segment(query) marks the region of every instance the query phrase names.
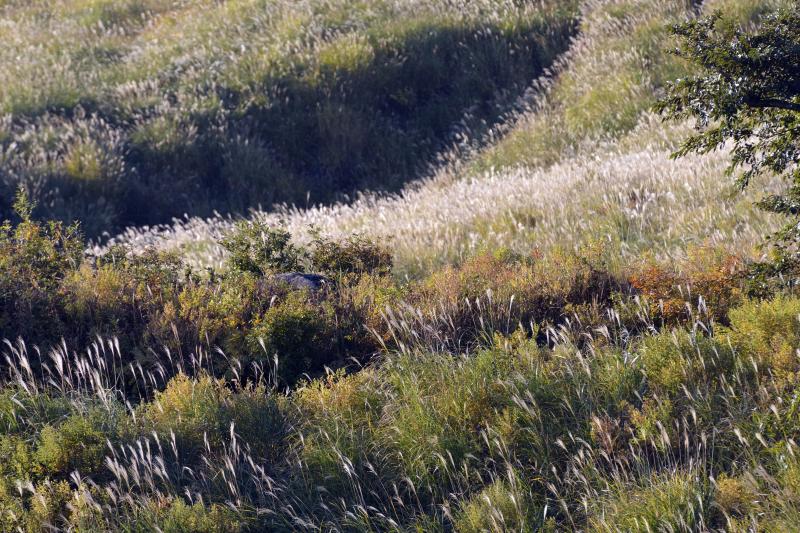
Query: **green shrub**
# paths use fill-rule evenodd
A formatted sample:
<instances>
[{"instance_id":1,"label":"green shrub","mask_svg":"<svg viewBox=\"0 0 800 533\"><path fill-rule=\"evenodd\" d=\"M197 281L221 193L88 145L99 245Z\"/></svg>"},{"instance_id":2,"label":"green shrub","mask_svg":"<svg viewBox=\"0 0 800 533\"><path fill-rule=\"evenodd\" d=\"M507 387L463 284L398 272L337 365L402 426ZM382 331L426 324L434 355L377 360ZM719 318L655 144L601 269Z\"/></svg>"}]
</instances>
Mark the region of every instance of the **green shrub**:
<instances>
[{"instance_id":1,"label":"green shrub","mask_svg":"<svg viewBox=\"0 0 800 533\"><path fill-rule=\"evenodd\" d=\"M42 473L41 466L37 460L36 455L28 440L16 435L4 435L0 436L0 491L4 494L13 491L16 480L38 480Z\"/></svg>"},{"instance_id":2,"label":"green shrub","mask_svg":"<svg viewBox=\"0 0 800 533\"><path fill-rule=\"evenodd\" d=\"M67 227L58 222L38 223L31 218L32 205L28 201L27 195L20 188L14 210L21 220L17 226L8 221L0 225L0 331L25 337L33 335L51 338L61 333L52 319L57 309L53 296L63 278L82 262L83 244L77 225Z\"/></svg>"},{"instance_id":3,"label":"green shrub","mask_svg":"<svg viewBox=\"0 0 800 533\"><path fill-rule=\"evenodd\" d=\"M262 315L255 319L248 335L248 344L250 352L253 356L270 361L277 356L277 375L283 383L293 383L305 373L315 373L320 371L324 365L332 365L343 352L337 329L335 311L331 303L325 301L313 302L311 296L305 291L295 291L289 293L282 299L274 304Z\"/></svg>"},{"instance_id":4,"label":"green shrub","mask_svg":"<svg viewBox=\"0 0 800 533\"><path fill-rule=\"evenodd\" d=\"M640 387L643 376L641 369L638 365L631 364L630 355L623 351L611 348L605 348L596 350L589 362L591 375L590 392L595 401L601 404L602 410L612 410L634 396Z\"/></svg>"},{"instance_id":5,"label":"green shrub","mask_svg":"<svg viewBox=\"0 0 800 533\"><path fill-rule=\"evenodd\" d=\"M205 374L194 380L184 374L180 374L171 380L163 391L157 392L153 401L139 406L141 432L145 435L155 432L168 443L174 433L177 451L182 459L197 463L204 452L217 453L230 438L231 426L259 458L277 460L287 430L286 419L281 407L263 386L236 390L229 388L224 381L215 379Z\"/></svg>"},{"instance_id":6,"label":"green shrub","mask_svg":"<svg viewBox=\"0 0 800 533\"><path fill-rule=\"evenodd\" d=\"M363 340L368 351L371 344L377 350L375 335L385 343L390 343L392 339L391 332L387 326L386 317L387 311L399 308L408 297L409 289L407 285L398 283L391 276L377 275L360 275L356 283L338 287L339 300L346 303L358 317L360 329L366 335Z\"/></svg>"},{"instance_id":7,"label":"green shrub","mask_svg":"<svg viewBox=\"0 0 800 533\"><path fill-rule=\"evenodd\" d=\"M638 442L653 444L659 449L664 450L676 444L676 422L690 415L697 428L704 428L708 424L713 425L720 416L732 416L726 409L730 407L723 399L727 393L725 387L728 382L736 382L743 393L751 391L754 386L752 367L725 340L679 330L672 330L644 338L638 350L639 362L646 386L646 393L641 408L632 410L631 416Z\"/></svg>"},{"instance_id":8,"label":"green shrub","mask_svg":"<svg viewBox=\"0 0 800 533\"><path fill-rule=\"evenodd\" d=\"M499 533L509 531L534 531L534 525L538 519L535 515L538 510L532 505L530 495L520 481L515 479L513 485L499 480L494 482L464 503L455 521L454 530L465 533L477 533L492 532Z\"/></svg>"},{"instance_id":9,"label":"green shrub","mask_svg":"<svg viewBox=\"0 0 800 533\"><path fill-rule=\"evenodd\" d=\"M69 513L68 504L74 495L69 484L65 481L52 482L46 481L36 486L30 500L30 508L25 517L27 524L26 529L31 532L38 531L47 527L58 529L62 528L66 525Z\"/></svg>"},{"instance_id":10,"label":"green shrub","mask_svg":"<svg viewBox=\"0 0 800 533\"><path fill-rule=\"evenodd\" d=\"M589 520L589 531L616 533L621 532L678 531L689 532L705 529L709 503L709 490L706 482L687 473L677 473L648 480L640 487L617 486L610 499L605 499L595 505Z\"/></svg>"},{"instance_id":11,"label":"green shrub","mask_svg":"<svg viewBox=\"0 0 800 533\"><path fill-rule=\"evenodd\" d=\"M676 431L674 424L676 418L675 405L669 397L648 397L642 403L641 407L637 409L631 409L629 416L634 434L634 442L641 445L648 446L660 452L668 452L675 443Z\"/></svg>"},{"instance_id":12,"label":"green shrub","mask_svg":"<svg viewBox=\"0 0 800 533\"><path fill-rule=\"evenodd\" d=\"M52 394L46 391L40 392L26 390L22 386L5 385L0 392L0 432L10 435L20 435L26 437L33 437L45 426L55 424L67 417L73 410L73 404L65 396L58 394Z\"/></svg>"},{"instance_id":13,"label":"green shrub","mask_svg":"<svg viewBox=\"0 0 800 533\"><path fill-rule=\"evenodd\" d=\"M337 242L317 236L311 244L311 261L316 271L336 276L354 275L358 277L364 274L380 276L387 275L391 272L392 264L392 256L387 249L361 236L355 235L341 242Z\"/></svg>"},{"instance_id":14,"label":"green shrub","mask_svg":"<svg viewBox=\"0 0 800 533\"><path fill-rule=\"evenodd\" d=\"M772 300L764 301L748 301L738 308L730 311L730 329L719 334L728 338L743 358L751 358L760 368L761 372L773 372L780 381L786 383L795 383L800 365L796 352L800 344L800 298L778 296Z\"/></svg>"},{"instance_id":15,"label":"green shrub","mask_svg":"<svg viewBox=\"0 0 800 533\"><path fill-rule=\"evenodd\" d=\"M681 329L665 330L658 334L644 337L638 350L639 359L649 390L658 395L673 398L681 396L684 387L692 388L700 384L714 388L720 379L749 378L751 371L748 356L738 352L734 345L733 349L727 342L727 330L723 329L714 337L700 334L696 332L690 333ZM731 311L732 316L739 311L739 307Z\"/></svg>"},{"instance_id":16,"label":"green shrub","mask_svg":"<svg viewBox=\"0 0 800 533\"><path fill-rule=\"evenodd\" d=\"M358 236L339 242L317 238L310 249L293 245L287 232L258 225L244 225L227 239L232 269L201 276L186 267L176 253L148 249L138 252L115 245L102 256L84 262L79 237L60 245L56 234L49 235L39 224L27 219L15 228L8 222L5 237L0 235L0 270L0 283L7 291L0 295L0 325L24 336L26 342L38 344L45 352L62 338L68 347L86 346L100 339L117 338L124 364L158 364L159 350L188 354L200 344L210 351L209 363L221 375L235 377L228 364L231 357L245 364L271 362L276 353L280 358L279 377L286 384L294 383L303 372L320 373L324 367L351 357L364 361L376 351L378 342L364 325L385 331L381 315L387 304L398 302L400 291L388 275L392 259L384 249ZM312 254L322 270L337 279L323 290L305 293L270 277L272 273L313 268ZM250 379L252 369L248 367L241 379ZM19 209L28 217L24 201Z\"/></svg>"},{"instance_id":17,"label":"green shrub","mask_svg":"<svg viewBox=\"0 0 800 533\"><path fill-rule=\"evenodd\" d=\"M694 362L692 341L688 336L679 331L661 333L660 335L645 338L640 352L642 364L648 385L657 394L662 394L668 397L674 397L679 393L682 385L693 380L691 374L694 368Z\"/></svg>"},{"instance_id":18,"label":"green shrub","mask_svg":"<svg viewBox=\"0 0 800 533\"><path fill-rule=\"evenodd\" d=\"M139 406L140 416L144 434L154 431L167 439L174 433L178 453L185 459L196 459L205 449L205 440L214 449L218 449L229 430L230 420L226 412L226 403L230 398L232 393L220 382L206 375L195 381L182 373L171 380L163 391L157 392L152 402Z\"/></svg>"},{"instance_id":19,"label":"green shrub","mask_svg":"<svg viewBox=\"0 0 800 533\"><path fill-rule=\"evenodd\" d=\"M388 250L359 235L353 235L341 241L335 241L314 233L314 238L308 246L299 246L291 242L291 233L279 227L272 227L260 222L240 222L232 232L220 242L229 253L228 264L235 270L260 275L297 271L319 273L339 278L359 277L364 274L385 275L391 273L392 257Z\"/></svg>"},{"instance_id":20,"label":"green shrub","mask_svg":"<svg viewBox=\"0 0 800 533\"><path fill-rule=\"evenodd\" d=\"M200 343L212 349L218 347L231 356L243 358L247 351L245 339L252 319L266 308L272 295L268 294L270 288L261 284L258 277L249 273L229 272L224 275L208 280L189 281L183 285L177 299L177 323L181 324L181 330L184 335L186 345Z\"/></svg>"},{"instance_id":21,"label":"green shrub","mask_svg":"<svg viewBox=\"0 0 800 533\"><path fill-rule=\"evenodd\" d=\"M47 474L64 478L76 470L83 475L97 475L104 467L104 459L109 452L108 443L115 443L126 429L121 425L125 423L124 415L119 407L110 410L99 406L90 408L87 412L75 412L62 422L56 425L47 425L40 432L35 453L35 457Z\"/></svg>"},{"instance_id":22,"label":"green shrub","mask_svg":"<svg viewBox=\"0 0 800 533\"><path fill-rule=\"evenodd\" d=\"M714 494L714 503L720 509L727 519L734 519L746 517L756 508L757 502L759 497L751 483L745 479L738 477L731 477L726 475L722 475L716 480Z\"/></svg>"},{"instance_id":23,"label":"green shrub","mask_svg":"<svg viewBox=\"0 0 800 533\"><path fill-rule=\"evenodd\" d=\"M26 510L24 506L24 502L17 496L15 487L4 480L0 484L0 525L4 531L12 531L24 528L26 515Z\"/></svg>"},{"instance_id":24,"label":"green shrub","mask_svg":"<svg viewBox=\"0 0 800 533\"><path fill-rule=\"evenodd\" d=\"M226 411L225 415L230 421L236 434L250 451L254 457L271 465L279 464L285 457L288 437L291 432L290 418L287 411L288 407L284 398L269 390L263 385L251 385L236 390L225 405Z\"/></svg>"},{"instance_id":25,"label":"green shrub","mask_svg":"<svg viewBox=\"0 0 800 533\"><path fill-rule=\"evenodd\" d=\"M278 228L273 228L258 222L241 222L231 234L220 242L230 255L228 261L231 266L240 271L261 275L302 270L304 251L291 243L291 234L285 230Z\"/></svg>"},{"instance_id":26,"label":"green shrub","mask_svg":"<svg viewBox=\"0 0 800 533\"><path fill-rule=\"evenodd\" d=\"M71 272L62 285L64 314L71 327L70 334L75 338L86 338L92 333L101 335L120 332L133 327L128 310L135 310L130 294L135 291L130 278L122 269L112 264L102 264L95 267L86 264Z\"/></svg>"},{"instance_id":27,"label":"green shrub","mask_svg":"<svg viewBox=\"0 0 800 533\"><path fill-rule=\"evenodd\" d=\"M413 479L432 483L441 490L445 488L453 468L457 469L485 451L485 444L481 436L482 432L503 431L514 421L512 389L503 383L518 369L525 368L527 356L500 349L479 351L474 357L453 360L447 356L437 354L398 356L386 371L384 378L392 388L392 403L385 408L385 416L379 437L392 452L405 473Z\"/></svg>"},{"instance_id":28,"label":"green shrub","mask_svg":"<svg viewBox=\"0 0 800 533\"><path fill-rule=\"evenodd\" d=\"M346 375L341 370L327 376L301 385L293 394L292 399L300 414L299 432L303 439L299 454L307 468L309 487L323 486L333 494L345 494L349 485L342 458L346 458L360 471L367 470L364 460L375 440L375 432L380 422L381 410L386 400L381 392L377 373L370 368L351 375Z\"/></svg>"},{"instance_id":29,"label":"green shrub","mask_svg":"<svg viewBox=\"0 0 800 533\"><path fill-rule=\"evenodd\" d=\"M166 533L238 533L244 529L244 525L238 516L236 512L225 506L217 504L205 505L198 503L191 505L186 504L182 499L178 498L168 502L155 502L135 512L128 522L119 525L121 531L133 533L143 533L156 530Z\"/></svg>"}]
</instances>

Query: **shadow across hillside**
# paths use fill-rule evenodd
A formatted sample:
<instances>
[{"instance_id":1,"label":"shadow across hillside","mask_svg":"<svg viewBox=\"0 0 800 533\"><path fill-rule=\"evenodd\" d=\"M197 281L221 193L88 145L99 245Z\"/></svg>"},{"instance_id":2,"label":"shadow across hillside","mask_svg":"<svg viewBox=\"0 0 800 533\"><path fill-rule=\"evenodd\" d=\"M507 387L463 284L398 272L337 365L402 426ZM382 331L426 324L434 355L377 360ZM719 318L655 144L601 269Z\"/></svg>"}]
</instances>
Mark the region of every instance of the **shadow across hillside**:
<instances>
[{"instance_id":1,"label":"shadow across hillside","mask_svg":"<svg viewBox=\"0 0 800 533\"><path fill-rule=\"evenodd\" d=\"M339 35L321 46L313 60L253 73L244 86L216 82L197 88L191 99L165 94L166 105L137 108L134 112L112 99L107 102L83 101L71 108L54 109L37 117L13 116L0 132L0 142L5 148L0 164L0 189L6 212L14 189L22 182L39 204L37 216L67 220L80 219L89 237L130 225L158 224L185 213L201 216L219 212L243 212L252 207L284 203L326 203L361 190L395 190L420 175L453 140L453 132L466 128L476 137L501 118L509 104L566 49L577 24L567 16L557 24L540 20L510 25L470 25L432 20L401 21L373 33ZM45 141L47 127L59 133L57 140Z\"/></svg>"}]
</instances>

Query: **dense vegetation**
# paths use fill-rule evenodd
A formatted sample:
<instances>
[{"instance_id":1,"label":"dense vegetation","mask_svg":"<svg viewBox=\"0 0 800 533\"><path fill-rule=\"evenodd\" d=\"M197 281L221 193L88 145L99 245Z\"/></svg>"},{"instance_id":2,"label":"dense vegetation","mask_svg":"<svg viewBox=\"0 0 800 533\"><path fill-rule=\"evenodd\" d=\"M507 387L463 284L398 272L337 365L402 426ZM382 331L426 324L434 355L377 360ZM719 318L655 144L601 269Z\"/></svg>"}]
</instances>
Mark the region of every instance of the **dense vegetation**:
<instances>
[{"instance_id":1,"label":"dense vegetation","mask_svg":"<svg viewBox=\"0 0 800 533\"><path fill-rule=\"evenodd\" d=\"M117 138L122 153L98 143L92 154L132 162L137 129L191 117L194 137L182 133L161 154L178 181L148 194L194 194L184 180L219 178L195 167L221 155L239 126L259 137L279 123L286 146L269 143L270 161L259 159L260 144L235 156L236 165L265 164L278 174L322 179L308 167L353 124L334 122L337 131L305 130L323 111L300 103L304 97L342 105L336 113L364 113L371 118L363 164L341 160L342 173L378 166L385 173L346 185L393 188L446 144L445 132L474 100L492 108L469 112L487 136L429 180L402 194L321 208L261 213L237 222L222 218L128 232L90 251L81 225L42 217L87 208L97 188L62 196L60 208L40 188L9 190L9 218L0 228L0 333L5 339L0 374L0 530L7 531L540 531L792 531L800 528L800 424L797 389L800 372L800 302L795 264L756 246L786 221L753 206L754 200L786 193L781 176L755 175L745 196L724 173L732 158L726 151L670 161L692 130L681 124L663 124L647 112L661 96L681 115L681 80L713 80L713 63L669 51L699 35L723 54L733 35L747 44L797 19L797 4L776 1L590 0L576 5L551 2L302 2L134 2L2 2L5 16L24 24L1 26L19 49L42 48L41 65L0 66L14 83L2 94L9 134L0 168L13 188L21 160L44 184L59 180L72 159L14 159L23 139L53 144ZM384 105L368 98L349 108L351 95L380 97L405 84L455 84L403 113L402 146L383 130ZM538 81L499 128L490 127L515 94L549 62L574 28L579 33L547 81ZM432 61L406 78L385 78L385 59L402 49L409 53L405 66ZM214 100L237 103L221 130L200 119ZM217 58L230 56L240 76L248 72L265 85L234 84ZM286 103L260 100L282 71ZM84 40L36 41L54 28L70 28ZM292 273L321 275L319 288L294 285ZM440 122L421 138L416 128L441 111ZM124 220L95 218L89 234ZM92 55L77 63L77 43L92 44ZM439 52L471 66L457 74ZM364 43L380 62L359 64ZM120 116L145 109L153 113L129 123ZM248 55L261 38L270 58ZM795 114L768 115L789 129ZM255 194L241 183L225 186L249 198ZM333 48L335 69L320 68ZM545 52L536 63L519 50ZM168 88L168 104L150 101ZM230 176L249 182L252 176L240 169ZM94 168L81 158L80 174Z\"/></svg>"}]
</instances>

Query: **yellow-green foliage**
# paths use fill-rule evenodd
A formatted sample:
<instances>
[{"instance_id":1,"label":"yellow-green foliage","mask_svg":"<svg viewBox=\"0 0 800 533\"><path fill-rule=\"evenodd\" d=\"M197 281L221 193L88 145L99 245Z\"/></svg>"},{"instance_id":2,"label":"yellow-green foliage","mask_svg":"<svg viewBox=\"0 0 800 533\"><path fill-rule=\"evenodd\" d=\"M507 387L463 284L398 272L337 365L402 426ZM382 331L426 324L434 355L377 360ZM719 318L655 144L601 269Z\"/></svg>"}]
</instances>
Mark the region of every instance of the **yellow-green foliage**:
<instances>
[{"instance_id":1,"label":"yellow-green foliage","mask_svg":"<svg viewBox=\"0 0 800 533\"><path fill-rule=\"evenodd\" d=\"M181 499L176 499L168 502L157 502L138 512L133 523L122 526L127 530L135 533L157 530L166 533L237 533L242 531L243 527L236 513L226 506L216 504L205 506L200 503L188 505Z\"/></svg>"},{"instance_id":2,"label":"yellow-green foliage","mask_svg":"<svg viewBox=\"0 0 800 533\"><path fill-rule=\"evenodd\" d=\"M146 431L152 430L167 437L174 433L179 451L186 456L191 456L202 452L205 447L203 442L207 439L212 448L218 447L223 437L229 429L229 420L225 415L226 405L232 394L222 383L208 376L203 376L196 382L185 375L179 375L172 379L165 389L157 393L152 402L141 407L141 419Z\"/></svg>"},{"instance_id":3,"label":"yellow-green foliage","mask_svg":"<svg viewBox=\"0 0 800 533\"><path fill-rule=\"evenodd\" d=\"M703 529L708 511L708 490L703 481L688 473L678 472L670 475L645 481L644 486L636 487L620 486L614 487L611 498L603 501L601 505L595 505L595 510L590 518L589 531L614 533L629 532L672 531L692 532Z\"/></svg>"},{"instance_id":4,"label":"yellow-green foliage","mask_svg":"<svg viewBox=\"0 0 800 533\"><path fill-rule=\"evenodd\" d=\"M374 438L374 432L380 421L381 410L386 400L380 393L380 388L375 373L368 369L347 377L341 371L303 385L293 394L293 404L300 410L300 431L304 438L300 454L314 480L325 480L333 486L339 486L343 481L333 481L340 475L342 467L342 457L356 458L367 450Z\"/></svg>"},{"instance_id":5,"label":"yellow-green foliage","mask_svg":"<svg viewBox=\"0 0 800 533\"><path fill-rule=\"evenodd\" d=\"M534 521L539 517L534 517L535 508L530 501L530 496L517 478L512 478L513 484L502 480L496 481L469 499L463 506L455 523L455 529L460 532L467 533L474 533L516 531L532 531L534 527Z\"/></svg>"},{"instance_id":6,"label":"yellow-green foliage","mask_svg":"<svg viewBox=\"0 0 800 533\"><path fill-rule=\"evenodd\" d=\"M58 482L47 482L37 485L31 497L30 510L26 517L28 531L34 531L46 524L57 527L63 523L64 519L69 513L67 505L74 495L69 484L63 480Z\"/></svg>"},{"instance_id":7,"label":"yellow-green foliage","mask_svg":"<svg viewBox=\"0 0 800 533\"><path fill-rule=\"evenodd\" d=\"M732 477L725 475L721 475L716 481L714 489L714 502L729 519L740 519L747 516L756 506L758 499L758 495L752 484L745 479L738 477Z\"/></svg>"},{"instance_id":8,"label":"yellow-green foliage","mask_svg":"<svg viewBox=\"0 0 800 533\"><path fill-rule=\"evenodd\" d=\"M181 373L172 379L163 391L159 391L151 402L141 405L139 409L141 428L144 435L154 432L169 442L174 433L178 453L183 457L196 459L199 453L218 451L232 429L262 457L276 457L286 430L284 415L279 404L261 387L233 391L222 381L204 374L195 380Z\"/></svg>"},{"instance_id":9,"label":"yellow-green foliage","mask_svg":"<svg viewBox=\"0 0 800 533\"><path fill-rule=\"evenodd\" d=\"M176 253L148 249L140 253L116 245L92 261L81 258L82 241L74 229L67 230L55 222L46 226L31 220L28 206L22 201L19 212L25 216L20 224L3 224L0 239L0 325L47 349L63 339L68 345L92 343L100 336L115 337L126 363L153 360L153 345L179 353L203 345L213 358L234 357L246 365L255 360L270 363L276 354L280 359L278 374L285 384L295 383L302 373L320 374L325 366L352 357L362 361L376 349L377 341L364 325L365 320L373 330L384 330L381 314L387 304L397 302L402 291L389 275L391 258L384 248L357 236L339 242L318 238L310 250L289 244L290 234L277 228L270 233L278 241L256 246L262 236L261 227L247 226L237 232L231 246L240 252L239 261L231 259L231 269L221 274L212 270L203 276L186 268ZM306 256L331 277L325 290L314 292L298 290L272 277L276 270L298 268ZM269 261L260 256L272 254Z\"/></svg>"},{"instance_id":10,"label":"yellow-green foliage","mask_svg":"<svg viewBox=\"0 0 800 533\"><path fill-rule=\"evenodd\" d=\"M685 333L678 331L661 333L661 335L645 338L639 353L649 387L658 394L672 396L678 393L682 384L692 381L692 370L694 366L694 346L692 340Z\"/></svg>"},{"instance_id":11,"label":"yellow-green foliage","mask_svg":"<svg viewBox=\"0 0 800 533\"><path fill-rule=\"evenodd\" d=\"M359 235L354 235L342 242L317 237L311 244L311 262L315 270L332 276L345 277L353 277L357 280L360 275L368 274L376 276L385 276L391 273L392 265L392 255L385 246L373 242Z\"/></svg>"},{"instance_id":12,"label":"yellow-green foliage","mask_svg":"<svg viewBox=\"0 0 800 533\"><path fill-rule=\"evenodd\" d=\"M38 478L41 472L41 468L29 441L16 435L3 435L0 439L0 458L2 458L2 467L0 467L0 483L3 493L13 492L14 488L12 484L12 480L30 480Z\"/></svg>"},{"instance_id":13,"label":"yellow-green foliage","mask_svg":"<svg viewBox=\"0 0 800 533\"><path fill-rule=\"evenodd\" d=\"M749 301L740 307L730 311L730 329L722 333L740 353L742 357L750 359L758 366L761 372L773 372L782 382L795 383L800 363L796 352L800 345L800 298L779 296L772 300L762 301Z\"/></svg>"},{"instance_id":14,"label":"yellow-green foliage","mask_svg":"<svg viewBox=\"0 0 800 533\"><path fill-rule=\"evenodd\" d=\"M782 531L794 531L800 524L800 470L796 457L783 457L776 469L770 473L752 471L736 477L722 476L717 480L714 495L714 504L723 512L725 524L729 530L744 531L756 524L759 531L778 533Z\"/></svg>"},{"instance_id":15,"label":"yellow-green foliage","mask_svg":"<svg viewBox=\"0 0 800 533\"><path fill-rule=\"evenodd\" d=\"M190 338L210 346L219 346L225 353L240 354L244 353L246 329L253 316L265 303L261 301L263 296L259 294L258 278L244 274L232 274L214 283L203 282L186 284L178 296L178 309L177 314L181 322L186 324L187 333Z\"/></svg>"},{"instance_id":16,"label":"yellow-green foliage","mask_svg":"<svg viewBox=\"0 0 800 533\"><path fill-rule=\"evenodd\" d=\"M718 402L717 396L725 396L725 388L730 381L736 381L739 388L754 387L752 365L723 338L705 335L699 332L688 332L682 329L664 330L659 334L645 337L637 350L637 365L640 366L646 393L640 408L629 410L631 422L638 442L653 445L662 450L674 446L679 435L674 420L688 415L700 427L714 423L724 406ZM693 402L691 395L700 386L709 396L708 402Z\"/></svg>"},{"instance_id":17,"label":"yellow-green foliage","mask_svg":"<svg viewBox=\"0 0 800 533\"><path fill-rule=\"evenodd\" d=\"M468 454L476 452L483 447L480 434L491 426L504 420L504 409L510 407L510 395L499 381L510 374L514 364L511 355L498 350L480 352L475 358L454 363L444 357L428 356L424 358L406 357L395 360L386 378L394 390L393 403L387 409L388 423L384 425L382 435L389 447L394 449L398 460L414 479L429 479L444 476L448 469L460 464ZM451 457L455 464L448 464Z\"/></svg>"},{"instance_id":18,"label":"yellow-green foliage","mask_svg":"<svg viewBox=\"0 0 800 533\"><path fill-rule=\"evenodd\" d=\"M99 324L112 320L129 300L130 288L129 277L120 269L111 264L101 266L95 269L91 268L88 264L84 264L79 268L72 272L65 281L65 287L66 311L80 322L84 322Z\"/></svg>"},{"instance_id":19,"label":"yellow-green foliage","mask_svg":"<svg viewBox=\"0 0 800 533\"><path fill-rule=\"evenodd\" d=\"M361 316L365 327L373 334L378 335L384 342L389 341L391 336L387 328L385 317L390 310L397 308L407 299L409 292L408 286L399 284L390 276L374 275L361 275L355 284L342 289L342 298L351 301L353 306Z\"/></svg>"},{"instance_id":20,"label":"yellow-green foliage","mask_svg":"<svg viewBox=\"0 0 800 533\"><path fill-rule=\"evenodd\" d=\"M76 470L87 476L99 472L108 451L107 444L116 440L117 430L112 421L107 420L109 414L96 409L89 413L78 413L74 414L57 426L46 425L41 431L35 454L36 459L47 473L60 474L70 473Z\"/></svg>"}]
</instances>

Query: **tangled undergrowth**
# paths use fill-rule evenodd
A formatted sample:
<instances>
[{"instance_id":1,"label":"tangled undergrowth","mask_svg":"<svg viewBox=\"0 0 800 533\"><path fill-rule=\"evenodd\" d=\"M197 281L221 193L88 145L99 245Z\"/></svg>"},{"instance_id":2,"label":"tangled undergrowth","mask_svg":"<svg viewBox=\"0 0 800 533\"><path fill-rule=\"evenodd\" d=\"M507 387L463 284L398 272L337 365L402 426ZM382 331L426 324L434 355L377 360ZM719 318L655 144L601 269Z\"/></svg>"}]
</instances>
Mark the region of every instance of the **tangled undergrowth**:
<instances>
[{"instance_id":1,"label":"tangled undergrowth","mask_svg":"<svg viewBox=\"0 0 800 533\"><path fill-rule=\"evenodd\" d=\"M0 403L0 517L4 530L36 530L43 525L78 531L218 531L281 530L513 531L578 529L600 531L790 530L800 525L800 494L795 387L800 376L800 302L788 285L762 283L748 261L712 248L696 248L680 263L661 263L646 255L623 270L612 269L602 242L575 252L483 255L420 280L400 282L390 274L390 253L364 238L296 245L282 229L244 223L222 243L230 250L230 263L225 271L194 272L168 253L134 254L120 247L99 258L83 258L80 234L73 228L33 221L22 198L18 203L20 222L3 226L0 313L3 331L23 331L25 340L6 341ZM297 288L278 276L286 271L324 275L321 289Z\"/></svg>"}]
</instances>

